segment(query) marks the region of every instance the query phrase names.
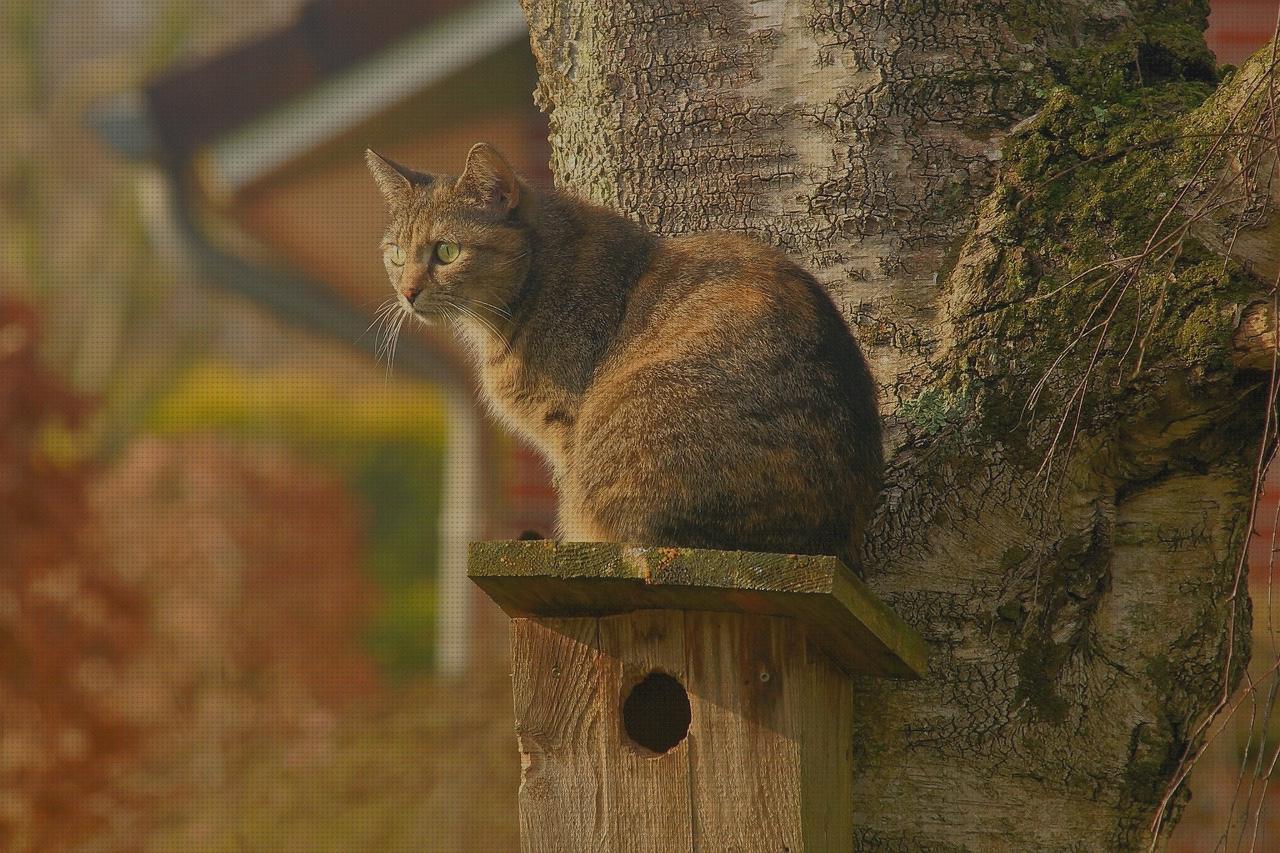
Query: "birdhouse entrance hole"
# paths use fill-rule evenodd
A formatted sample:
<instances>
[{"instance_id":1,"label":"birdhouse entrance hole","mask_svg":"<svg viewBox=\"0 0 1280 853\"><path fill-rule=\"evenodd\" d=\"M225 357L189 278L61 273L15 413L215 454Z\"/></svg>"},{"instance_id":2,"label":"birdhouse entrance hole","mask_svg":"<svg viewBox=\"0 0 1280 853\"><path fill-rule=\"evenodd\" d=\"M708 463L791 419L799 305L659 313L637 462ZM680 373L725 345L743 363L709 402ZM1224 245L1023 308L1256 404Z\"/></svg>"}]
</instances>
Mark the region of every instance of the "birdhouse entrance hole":
<instances>
[{"instance_id":1,"label":"birdhouse entrance hole","mask_svg":"<svg viewBox=\"0 0 1280 853\"><path fill-rule=\"evenodd\" d=\"M656 671L650 673L631 689L623 702L622 721L626 735L633 743L654 754L666 753L686 738L691 722L691 707L685 687L673 676L664 672Z\"/></svg>"}]
</instances>

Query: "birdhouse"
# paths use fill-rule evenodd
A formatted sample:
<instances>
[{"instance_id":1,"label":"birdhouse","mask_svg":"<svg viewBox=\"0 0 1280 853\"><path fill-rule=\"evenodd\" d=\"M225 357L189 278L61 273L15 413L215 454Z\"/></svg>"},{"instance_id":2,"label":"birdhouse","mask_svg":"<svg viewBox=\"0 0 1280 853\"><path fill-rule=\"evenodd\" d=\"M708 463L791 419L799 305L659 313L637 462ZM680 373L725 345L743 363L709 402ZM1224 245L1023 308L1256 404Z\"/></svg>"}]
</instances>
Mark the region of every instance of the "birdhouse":
<instances>
[{"instance_id":1,"label":"birdhouse","mask_svg":"<svg viewBox=\"0 0 1280 853\"><path fill-rule=\"evenodd\" d=\"M519 798L522 853L737 851L741 853L833 853L851 848L853 835L853 678L867 676L919 678L926 668L925 642L835 557L626 546L608 543L558 543L546 541L472 543L468 575L513 618L511 634L516 731L523 769Z\"/></svg>"}]
</instances>

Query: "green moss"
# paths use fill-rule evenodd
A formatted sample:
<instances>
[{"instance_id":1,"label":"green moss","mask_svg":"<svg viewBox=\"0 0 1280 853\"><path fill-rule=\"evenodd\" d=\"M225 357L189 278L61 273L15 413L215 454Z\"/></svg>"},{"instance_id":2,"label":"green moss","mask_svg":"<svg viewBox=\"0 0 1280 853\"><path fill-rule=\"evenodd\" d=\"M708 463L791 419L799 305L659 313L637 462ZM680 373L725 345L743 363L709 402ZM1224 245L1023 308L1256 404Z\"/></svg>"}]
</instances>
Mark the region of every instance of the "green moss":
<instances>
[{"instance_id":1,"label":"green moss","mask_svg":"<svg viewBox=\"0 0 1280 853\"><path fill-rule=\"evenodd\" d=\"M1229 364L1228 352L1234 325L1230 316L1211 304L1200 304L1189 309L1182 323L1172 328L1174 345L1194 358L1198 354L1206 366L1228 368Z\"/></svg>"},{"instance_id":2,"label":"green moss","mask_svg":"<svg viewBox=\"0 0 1280 853\"><path fill-rule=\"evenodd\" d=\"M984 211L995 251L977 272L968 266L969 286L981 280L980 325L966 329L974 344L955 365L952 388L962 381L973 386L984 427L994 432L1022 421L1021 407L1040 378L1051 375L1041 397L1042 411L1062 411L1082 375L1089 373L1084 411L1106 414L1106 401L1124 406L1123 397L1140 387L1143 371L1160 365L1174 369L1194 367L1199 376L1230 364L1230 312L1222 307L1252 287L1239 269L1205 253L1193 240L1172 238L1185 221L1175 205L1187 179L1210 151L1219 126L1196 109L1214 92L1197 57L1204 42L1193 25L1156 22L1097 52L1077 52L1056 71L1056 85L1046 91L1039 113L1005 142L1005 170ZM1158 42L1175 60L1160 79L1136 79L1140 64L1126 71L1120 56L1138 57L1137 45ZM911 412L936 431L933 406ZM1127 261L1154 245L1157 251L1137 264ZM1160 251L1181 242L1178 250Z\"/></svg>"},{"instance_id":3,"label":"green moss","mask_svg":"<svg viewBox=\"0 0 1280 853\"><path fill-rule=\"evenodd\" d=\"M1000 568L1003 573L1008 573L1022 564L1030 555L1030 551L1020 546L1011 546L1002 553L1000 559Z\"/></svg>"},{"instance_id":4,"label":"green moss","mask_svg":"<svg viewBox=\"0 0 1280 853\"><path fill-rule=\"evenodd\" d=\"M1005 143L1005 173L987 201L986 217L996 224L990 240L1000 249L980 275L988 282L982 324L973 337L980 345L955 372L971 380L972 367L986 363L999 366L988 373L1001 385L995 394L983 394L984 417L995 414L1001 428L1009 426L1009 401L1026 402L1029 387L1051 369L1077 378L1098 353L1094 371L1112 382L1096 382L1093 392L1106 385L1111 396L1123 391L1125 370L1160 362L1225 364L1229 331L1210 304L1239 284L1238 272L1176 252L1148 261L1132 276L1122 263L1090 271L1097 263L1140 254L1181 188L1181 176L1190 174L1211 145L1211 131L1186 118L1212 94L1216 75L1203 35L1207 6L1198 0L1136 5L1133 23L1099 46L1055 50L1050 57L1050 73L1041 79L1039 112ZM1050 14L1030 0L1013 4L1010 15L1026 27ZM1081 332L1109 316L1106 332ZM1182 224L1176 215L1166 221L1161 237Z\"/></svg>"},{"instance_id":5,"label":"green moss","mask_svg":"<svg viewBox=\"0 0 1280 853\"><path fill-rule=\"evenodd\" d=\"M1158 802L1177 766L1180 753L1184 743L1178 738L1167 720L1162 717L1154 722L1138 724L1130 734L1129 759L1124 768L1125 794L1134 801L1151 804Z\"/></svg>"},{"instance_id":6,"label":"green moss","mask_svg":"<svg viewBox=\"0 0 1280 853\"><path fill-rule=\"evenodd\" d=\"M1069 706L1067 700L1058 693L1056 687L1057 675L1068 658L1068 649L1039 634L1034 634L1025 638L1018 659L1018 685L1014 694L1015 705L1023 709L1025 714L1041 721L1057 724L1065 723Z\"/></svg>"},{"instance_id":7,"label":"green moss","mask_svg":"<svg viewBox=\"0 0 1280 853\"><path fill-rule=\"evenodd\" d=\"M921 435L934 435L946 425L958 419L969 406L968 395L962 390L954 391L934 386L927 389L915 398L903 402L897 413Z\"/></svg>"},{"instance_id":8,"label":"green moss","mask_svg":"<svg viewBox=\"0 0 1280 853\"><path fill-rule=\"evenodd\" d=\"M1043 6L1036 0L1007 0L1005 7L1005 20L1011 31L1018 40L1027 44L1034 43L1044 21Z\"/></svg>"},{"instance_id":9,"label":"green moss","mask_svg":"<svg viewBox=\"0 0 1280 853\"><path fill-rule=\"evenodd\" d=\"M1239 268L1201 245L1187 227L1184 197L1198 202L1220 172L1226 148L1218 136L1243 99L1241 80L1259 70L1252 63L1240 72L1235 87L1216 95L1217 75L1202 36L1205 2L1139 2L1106 44L1055 49L1047 73L1033 72L1034 115L1004 142L1002 173L982 206L980 227L951 266L951 358L943 382L904 405L903 417L922 433L951 434L953 425L969 424L975 453L996 446L1000 462L1029 480L1044 478L1046 515L1061 494L1069 518L1081 499L1211 466L1234 474L1265 403L1242 395L1249 380L1232 369L1233 310L1260 287ZM1081 537L1048 532L1045 545L1008 548L996 558L1006 589L974 619L1015 664L1014 706L1022 722L1067 726L1085 714L1073 669L1091 665L1099 605L1111 584L1112 536L1151 539L1153 531L1116 525L1105 500L1098 501L1095 533ZM1185 593L1203 606L1203 630L1170 638L1168 653L1147 663L1150 692L1169 708L1168 719L1146 720L1133 731L1121 796L1146 805L1161 795L1188 737L1177 716L1206 707L1223 687L1212 648L1195 644L1221 641L1224 593L1215 589ZM1019 38L1044 26L1039 5L1030 0L1015 4L1027 17L1011 24ZM1064 427L1051 474L1040 469L1060 424ZM1214 585L1233 576L1226 563L1204 569ZM963 387L966 403L963 411L947 403ZM1077 421L1074 408L1081 386L1086 389ZM1217 413L1240 410L1239 425Z\"/></svg>"},{"instance_id":10,"label":"green moss","mask_svg":"<svg viewBox=\"0 0 1280 853\"><path fill-rule=\"evenodd\" d=\"M1027 719L1061 725L1066 721L1071 702L1058 691L1062 672L1074 655L1087 645L1090 616L1106 587L1111 553L1109 543L1102 539L1089 539L1076 534L1062 538L1056 554L1036 572L1036 588L1027 601L1017 600L1003 603L996 614L1007 622L1016 622L1021 629L1016 638L1018 683L1015 689L1015 704ZM1019 548L1010 548L1001 557L1002 568L1014 569L1031 555Z\"/></svg>"},{"instance_id":11,"label":"green moss","mask_svg":"<svg viewBox=\"0 0 1280 853\"><path fill-rule=\"evenodd\" d=\"M1138 46L1137 71L1143 75L1144 83L1152 79L1191 80L1213 83L1217 80L1215 61L1205 42L1202 28L1184 23L1168 23L1161 22L1150 24L1143 28Z\"/></svg>"},{"instance_id":12,"label":"green moss","mask_svg":"<svg viewBox=\"0 0 1280 853\"><path fill-rule=\"evenodd\" d=\"M1161 689L1161 692L1168 692L1173 688L1175 679L1169 659L1166 655L1156 655L1148 660L1145 669L1145 673L1150 680Z\"/></svg>"}]
</instances>

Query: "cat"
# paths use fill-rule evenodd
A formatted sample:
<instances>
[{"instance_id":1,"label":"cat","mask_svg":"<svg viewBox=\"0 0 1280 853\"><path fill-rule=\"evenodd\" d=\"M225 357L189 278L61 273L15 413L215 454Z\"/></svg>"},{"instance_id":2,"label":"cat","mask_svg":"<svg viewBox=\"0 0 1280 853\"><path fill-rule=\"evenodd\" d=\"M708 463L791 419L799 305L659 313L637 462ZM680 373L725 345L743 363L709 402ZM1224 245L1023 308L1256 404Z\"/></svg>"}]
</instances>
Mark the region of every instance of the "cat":
<instances>
[{"instance_id":1,"label":"cat","mask_svg":"<svg viewBox=\"0 0 1280 853\"><path fill-rule=\"evenodd\" d=\"M471 149L460 177L429 175L404 167L369 150L366 161L390 209L391 221L383 245L384 262L401 309L427 321L449 319L474 355L486 400L501 421L540 450L549 463L559 495L559 535L562 539L838 556L858 571L860 542L882 478L881 427L874 384L867 363L836 307L814 278L772 247L749 237L722 232L662 238L623 216L555 190L534 190L493 147L480 142Z\"/></svg>"}]
</instances>

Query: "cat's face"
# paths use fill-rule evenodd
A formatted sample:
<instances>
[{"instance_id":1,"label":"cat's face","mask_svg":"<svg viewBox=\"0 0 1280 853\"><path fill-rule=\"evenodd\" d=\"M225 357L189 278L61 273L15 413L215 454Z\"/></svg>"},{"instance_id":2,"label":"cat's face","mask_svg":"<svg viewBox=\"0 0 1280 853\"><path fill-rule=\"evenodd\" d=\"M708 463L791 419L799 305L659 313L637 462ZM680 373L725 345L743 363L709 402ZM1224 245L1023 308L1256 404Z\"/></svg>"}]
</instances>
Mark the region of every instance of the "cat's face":
<instances>
[{"instance_id":1,"label":"cat's face","mask_svg":"<svg viewBox=\"0 0 1280 853\"><path fill-rule=\"evenodd\" d=\"M528 234L516 215L523 188L508 165L494 149L481 144L472 148L461 178L427 175L402 167L370 151L366 154L369 167L390 207L392 219L382 245L383 261L400 308L425 320L446 318L459 321L465 327L498 334L509 318L509 309L529 270Z\"/></svg>"}]
</instances>

